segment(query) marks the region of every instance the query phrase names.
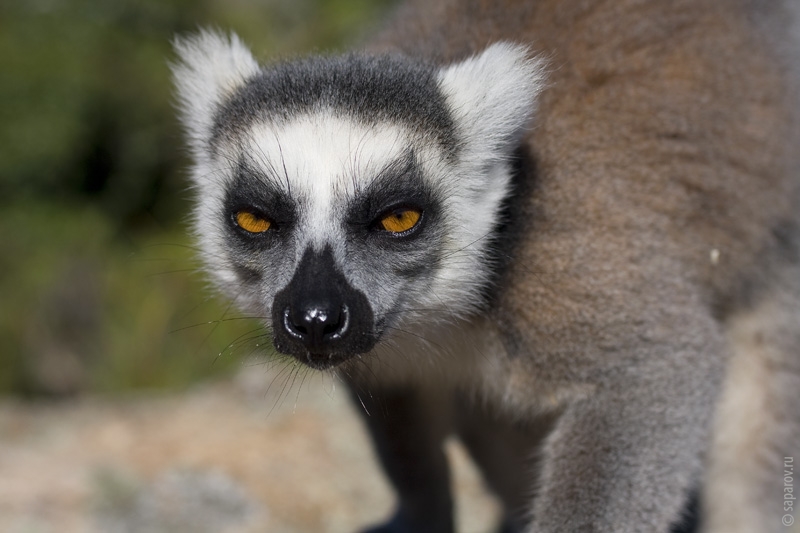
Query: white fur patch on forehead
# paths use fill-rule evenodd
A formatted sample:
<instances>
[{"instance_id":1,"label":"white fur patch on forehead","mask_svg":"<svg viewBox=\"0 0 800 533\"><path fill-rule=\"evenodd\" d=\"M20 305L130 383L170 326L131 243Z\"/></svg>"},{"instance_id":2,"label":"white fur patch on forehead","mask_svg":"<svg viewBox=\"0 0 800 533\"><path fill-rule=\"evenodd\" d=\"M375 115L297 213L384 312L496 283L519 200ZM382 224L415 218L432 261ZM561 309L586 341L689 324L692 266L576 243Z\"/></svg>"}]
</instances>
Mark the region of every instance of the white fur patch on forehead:
<instances>
[{"instance_id":1,"label":"white fur patch on forehead","mask_svg":"<svg viewBox=\"0 0 800 533\"><path fill-rule=\"evenodd\" d=\"M313 235L313 240L320 243L331 236L342 216L339 211L345 203L343 198L352 197L365 188L389 164L401 158L408 151L412 139L406 128L388 123L366 125L356 120L328 112L303 115L282 124L260 124L254 127L242 145L251 163L293 198L303 203L304 230Z\"/></svg>"}]
</instances>

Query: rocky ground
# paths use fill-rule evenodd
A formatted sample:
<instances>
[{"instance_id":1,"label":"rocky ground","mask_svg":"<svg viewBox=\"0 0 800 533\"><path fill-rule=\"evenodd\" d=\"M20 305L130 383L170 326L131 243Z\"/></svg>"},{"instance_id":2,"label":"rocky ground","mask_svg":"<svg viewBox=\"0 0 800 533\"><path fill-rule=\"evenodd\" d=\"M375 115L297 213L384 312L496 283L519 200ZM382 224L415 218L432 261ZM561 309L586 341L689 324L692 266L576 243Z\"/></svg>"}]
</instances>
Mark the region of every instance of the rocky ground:
<instances>
[{"instance_id":1,"label":"rocky ground","mask_svg":"<svg viewBox=\"0 0 800 533\"><path fill-rule=\"evenodd\" d=\"M378 469L361 424L348 402L345 392L328 379L312 378L281 393L283 378L276 379L272 391L266 391L276 372L261 365L249 365L232 381L203 386L181 395L142 394L124 399L86 398L57 403L30 404L8 399L0 401L0 531L12 533L90 532L117 533L250 533L353 533L361 525L380 521L392 511L392 496ZM457 443L449 443L448 450L454 462L459 531L463 533L488 533L497 515L496 505L486 495L471 464Z\"/></svg>"}]
</instances>

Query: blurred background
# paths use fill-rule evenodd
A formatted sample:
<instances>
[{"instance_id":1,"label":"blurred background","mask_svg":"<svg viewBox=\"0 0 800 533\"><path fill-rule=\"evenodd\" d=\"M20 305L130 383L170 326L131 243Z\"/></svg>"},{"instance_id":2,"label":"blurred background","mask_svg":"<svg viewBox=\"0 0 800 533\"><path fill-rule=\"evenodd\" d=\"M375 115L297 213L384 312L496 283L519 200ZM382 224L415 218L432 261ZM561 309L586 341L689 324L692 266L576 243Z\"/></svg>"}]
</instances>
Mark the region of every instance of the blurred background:
<instances>
[{"instance_id":1,"label":"blurred background","mask_svg":"<svg viewBox=\"0 0 800 533\"><path fill-rule=\"evenodd\" d=\"M206 287L188 232L188 214L192 200L186 177L188 163L174 107L169 69L172 36L209 26L237 32L262 61L347 47L368 35L391 8L390 0L1 0L0 5L0 531L13 533L86 532L154 533L193 532L346 533L391 514L393 498L377 467L362 427L340 386L331 380L290 367L271 365L260 325L244 319ZM450 442L457 486L466 499L457 512L461 532L487 533L497 514L460 447Z\"/></svg>"}]
</instances>

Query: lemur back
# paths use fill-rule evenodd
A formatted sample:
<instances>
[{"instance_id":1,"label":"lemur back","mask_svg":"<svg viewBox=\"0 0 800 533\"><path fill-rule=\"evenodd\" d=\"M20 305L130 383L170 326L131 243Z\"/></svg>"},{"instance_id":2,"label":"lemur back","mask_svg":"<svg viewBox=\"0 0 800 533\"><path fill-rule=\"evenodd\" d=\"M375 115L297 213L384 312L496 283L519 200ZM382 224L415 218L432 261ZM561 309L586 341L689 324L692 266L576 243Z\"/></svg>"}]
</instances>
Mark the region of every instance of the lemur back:
<instances>
[{"instance_id":1,"label":"lemur back","mask_svg":"<svg viewBox=\"0 0 800 533\"><path fill-rule=\"evenodd\" d=\"M243 308L266 316L278 351L347 381L400 499L396 515L373 532L450 532L454 529L443 439L453 431L461 437L507 508L502 531L687 531L696 526L681 519L694 494L699 502L700 528L710 532L780 531L796 509L784 495L783 464L797 456L800 440L800 167L795 18L799 3L740 0L478 2L417 0L404 5L362 53L260 67L239 40L209 33L179 41L176 79L195 160L196 230L213 278Z\"/></svg>"}]
</instances>

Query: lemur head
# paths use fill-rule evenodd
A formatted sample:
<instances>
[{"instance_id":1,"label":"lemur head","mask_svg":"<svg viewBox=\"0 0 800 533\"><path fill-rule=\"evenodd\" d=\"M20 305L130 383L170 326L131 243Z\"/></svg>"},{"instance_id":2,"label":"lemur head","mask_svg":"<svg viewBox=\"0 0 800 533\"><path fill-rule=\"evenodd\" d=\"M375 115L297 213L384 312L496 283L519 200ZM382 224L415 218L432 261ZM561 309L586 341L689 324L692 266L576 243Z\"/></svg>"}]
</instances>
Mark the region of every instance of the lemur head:
<instances>
[{"instance_id":1,"label":"lemur head","mask_svg":"<svg viewBox=\"0 0 800 533\"><path fill-rule=\"evenodd\" d=\"M173 71L195 161L193 179L198 201L194 221L207 267L223 290L248 311L268 318L276 348L316 368L331 367L357 354L369 352L395 330L468 315L480 307L492 267L491 244L510 179L510 158L529 122L542 79L542 63L529 58L525 48L500 42L476 56L443 68L398 56L347 55L340 57L317 57L261 68L237 38L206 32L175 43L180 59Z\"/></svg>"}]
</instances>

